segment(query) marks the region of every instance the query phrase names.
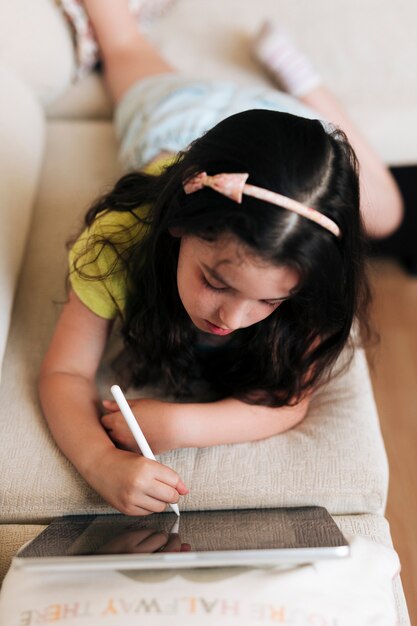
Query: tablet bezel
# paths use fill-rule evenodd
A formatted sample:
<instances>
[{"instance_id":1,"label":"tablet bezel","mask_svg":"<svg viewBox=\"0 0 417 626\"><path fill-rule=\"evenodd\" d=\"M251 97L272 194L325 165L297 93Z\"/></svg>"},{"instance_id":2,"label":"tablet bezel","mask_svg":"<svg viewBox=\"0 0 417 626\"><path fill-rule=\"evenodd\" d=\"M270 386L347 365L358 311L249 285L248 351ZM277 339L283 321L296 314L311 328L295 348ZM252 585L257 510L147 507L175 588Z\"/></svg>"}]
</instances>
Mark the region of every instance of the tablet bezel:
<instances>
[{"instance_id":1,"label":"tablet bezel","mask_svg":"<svg viewBox=\"0 0 417 626\"><path fill-rule=\"evenodd\" d=\"M97 570L120 569L132 570L210 567L277 567L308 563L319 560L344 558L349 555L349 545L326 509L322 507L299 507L293 508L256 509L260 512L273 511L284 512L299 516L302 521L304 514L311 524L311 514L317 517L317 523L323 522L321 528L330 529L331 537L338 545L321 545L285 548L259 549L244 549L179 552L166 553L162 552L138 554L98 554L71 556L66 555L54 556L24 556L31 545L43 540L56 531L60 523L69 523L74 516L57 518L36 538L24 546L14 558L14 563L16 567L34 570L51 570L56 571L79 570ZM102 518L109 519L108 515L94 515L92 516L76 516L80 526L85 522L85 530L96 520ZM182 514L184 517L191 515L212 516L216 513L231 515L231 511L196 511ZM127 521L127 516L112 515L116 523L118 517ZM140 518L140 522L152 521L152 516ZM175 521L175 516L170 514L170 519ZM238 511L239 515L249 510ZM254 514L255 510L250 510L250 515ZM84 530L78 533L80 537Z\"/></svg>"}]
</instances>

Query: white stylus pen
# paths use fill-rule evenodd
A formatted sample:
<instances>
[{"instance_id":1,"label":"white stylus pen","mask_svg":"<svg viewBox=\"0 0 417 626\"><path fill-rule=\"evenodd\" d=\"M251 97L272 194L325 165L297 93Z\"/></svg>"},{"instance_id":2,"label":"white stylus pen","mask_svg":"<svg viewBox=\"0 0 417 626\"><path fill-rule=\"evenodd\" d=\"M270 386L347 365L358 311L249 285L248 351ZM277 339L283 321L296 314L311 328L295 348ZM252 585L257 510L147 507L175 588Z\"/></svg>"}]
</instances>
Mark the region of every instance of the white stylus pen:
<instances>
[{"instance_id":1,"label":"white stylus pen","mask_svg":"<svg viewBox=\"0 0 417 626\"><path fill-rule=\"evenodd\" d=\"M149 459L156 460L154 455L137 421L121 389L118 385L113 385L111 388L111 392L130 430L144 457ZM180 514L179 508L177 504L171 504L169 505L175 513L179 516Z\"/></svg>"}]
</instances>

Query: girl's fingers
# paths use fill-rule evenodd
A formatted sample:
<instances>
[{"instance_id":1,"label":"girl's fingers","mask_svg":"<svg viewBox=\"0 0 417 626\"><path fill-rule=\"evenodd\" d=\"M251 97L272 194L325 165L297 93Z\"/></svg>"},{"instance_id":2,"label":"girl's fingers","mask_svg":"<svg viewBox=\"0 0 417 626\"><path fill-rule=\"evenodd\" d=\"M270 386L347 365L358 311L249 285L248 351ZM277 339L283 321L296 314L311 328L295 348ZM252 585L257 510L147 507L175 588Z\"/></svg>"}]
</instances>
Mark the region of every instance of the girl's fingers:
<instances>
[{"instance_id":1,"label":"girl's fingers","mask_svg":"<svg viewBox=\"0 0 417 626\"><path fill-rule=\"evenodd\" d=\"M103 405L108 412L102 415L100 418L101 423L105 430L109 432L113 441L128 450L137 451L138 447L132 434L130 429L116 404L106 400Z\"/></svg>"},{"instance_id":2,"label":"girl's fingers","mask_svg":"<svg viewBox=\"0 0 417 626\"><path fill-rule=\"evenodd\" d=\"M164 548L164 552L180 552L181 550L181 541L180 536L176 533L169 535L166 544Z\"/></svg>"},{"instance_id":3,"label":"girl's fingers","mask_svg":"<svg viewBox=\"0 0 417 626\"><path fill-rule=\"evenodd\" d=\"M101 422L106 429L110 429L120 425L118 421L115 418L114 413L109 413L102 416L101 417ZM127 425L126 424L126 429L128 429Z\"/></svg>"},{"instance_id":4,"label":"girl's fingers","mask_svg":"<svg viewBox=\"0 0 417 626\"><path fill-rule=\"evenodd\" d=\"M159 481L155 481L151 486L148 492L148 495L156 499L166 503L177 503L179 499L179 494L177 490L173 487L164 483Z\"/></svg>"},{"instance_id":5,"label":"girl's fingers","mask_svg":"<svg viewBox=\"0 0 417 626\"><path fill-rule=\"evenodd\" d=\"M123 452L119 457L119 462L114 469L116 476L114 477L115 483L118 487L117 491L116 506L120 511L128 515L142 515L154 512L163 512L169 503L177 503L180 494L177 487L181 488L182 492L187 490L184 484L175 471L157 461L129 452ZM121 454L117 450L114 454Z\"/></svg>"},{"instance_id":6,"label":"girl's fingers","mask_svg":"<svg viewBox=\"0 0 417 626\"><path fill-rule=\"evenodd\" d=\"M168 505L169 504L165 502L158 499L145 494L141 494L140 499L140 503L138 498L137 504L133 504L132 511L135 509L141 509L146 511L145 515L146 514L155 513L159 513L164 512ZM141 513L136 513L132 512L133 515Z\"/></svg>"},{"instance_id":7,"label":"girl's fingers","mask_svg":"<svg viewBox=\"0 0 417 626\"><path fill-rule=\"evenodd\" d=\"M102 416L101 416L100 420L103 426L106 430L110 430L112 425L112 420L108 417L110 416L106 414Z\"/></svg>"},{"instance_id":8,"label":"girl's fingers","mask_svg":"<svg viewBox=\"0 0 417 626\"><path fill-rule=\"evenodd\" d=\"M163 512L170 503L176 503L179 499L179 495L175 488L156 479L153 479L148 485L147 487L140 492L131 496L131 502L134 507L140 507L149 511L150 512Z\"/></svg>"},{"instance_id":9,"label":"girl's fingers","mask_svg":"<svg viewBox=\"0 0 417 626\"><path fill-rule=\"evenodd\" d=\"M126 450L140 453L139 448L134 438L126 424L121 424L112 418L113 413L101 417L101 423L103 427L107 432L112 441L120 448Z\"/></svg>"},{"instance_id":10,"label":"girl's fingers","mask_svg":"<svg viewBox=\"0 0 417 626\"><path fill-rule=\"evenodd\" d=\"M182 480L175 471L168 467L160 463L158 463L155 471L154 478L162 483L164 483L172 487L180 493L181 495L185 495L189 491Z\"/></svg>"},{"instance_id":11,"label":"girl's fingers","mask_svg":"<svg viewBox=\"0 0 417 626\"><path fill-rule=\"evenodd\" d=\"M182 543L181 546L181 552L190 552L191 550L191 545L188 543Z\"/></svg>"},{"instance_id":12,"label":"girl's fingers","mask_svg":"<svg viewBox=\"0 0 417 626\"><path fill-rule=\"evenodd\" d=\"M103 400L102 403L106 410L108 410L114 412L119 411L119 408L116 402L111 400Z\"/></svg>"},{"instance_id":13,"label":"girl's fingers","mask_svg":"<svg viewBox=\"0 0 417 626\"><path fill-rule=\"evenodd\" d=\"M162 532L155 532L144 540L136 544L132 552L137 553L150 553L157 552L167 544L167 540L168 538L167 533L160 531Z\"/></svg>"},{"instance_id":14,"label":"girl's fingers","mask_svg":"<svg viewBox=\"0 0 417 626\"><path fill-rule=\"evenodd\" d=\"M189 492L189 490L185 485L181 479L179 479L179 481L177 484L176 488L179 494L182 495L187 495Z\"/></svg>"}]
</instances>

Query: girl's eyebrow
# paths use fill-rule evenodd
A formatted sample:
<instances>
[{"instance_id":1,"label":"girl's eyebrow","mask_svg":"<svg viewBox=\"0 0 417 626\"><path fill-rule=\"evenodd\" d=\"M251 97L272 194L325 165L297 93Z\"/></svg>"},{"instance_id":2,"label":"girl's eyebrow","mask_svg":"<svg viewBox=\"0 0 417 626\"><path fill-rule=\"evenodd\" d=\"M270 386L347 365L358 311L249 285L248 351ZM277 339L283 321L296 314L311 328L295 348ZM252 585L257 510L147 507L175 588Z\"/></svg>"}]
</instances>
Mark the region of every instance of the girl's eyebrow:
<instances>
[{"instance_id":1,"label":"girl's eyebrow","mask_svg":"<svg viewBox=\"0 0 417 626\"><path fill-rule=\"evenodd\" d=\"M211 268L204 263L202 263L202 267L209 273L211 277L220 283L224 286L234 291L238 291L229 285L217 272L217 271ZM290 292L287 296L283 296L275 298L268 298L262 300L268 302L276 302L285 300L289 298L292 294Z\"/></svg>"}]
</instances>

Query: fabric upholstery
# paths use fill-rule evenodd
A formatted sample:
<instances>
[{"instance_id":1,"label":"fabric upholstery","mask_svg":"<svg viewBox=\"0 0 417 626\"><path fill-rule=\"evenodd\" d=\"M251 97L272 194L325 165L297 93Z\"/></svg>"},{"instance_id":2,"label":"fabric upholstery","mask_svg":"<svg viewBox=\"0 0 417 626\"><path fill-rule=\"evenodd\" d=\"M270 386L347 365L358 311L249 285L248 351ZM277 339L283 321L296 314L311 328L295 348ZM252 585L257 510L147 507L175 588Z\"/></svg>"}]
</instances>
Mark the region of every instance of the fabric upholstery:
<instances>
[{"instance_id":1,"label":"fabric upholstery","mask_svg":"<svg viewBox=\"0 0 417 626\"><path fill-rule=\"evenodd\" d=\"M29 524L0 524L0 585L10 565L11 560L18 550L21 547L27 542L34 538L46 527L45 525Z\"/></svg>"},{"instance_id":2,"label":"fabric upholstery","mask_svg":"<svg viewBox=\"0 0 417 626\"><path fill-rule=\"evenodd\" d=\"M354 120L385 160L391 164L415 163L417 159L417 127L415 120L417 101L417 74L410 59L417 57L417 39L414 33L414 25L417 20L417 4L409 0L401 0L400 4L370 0L364 3L360 0L340 0L330 3L326 0L297 0L259 0L255 3L241 0L179 0L166 15L149 28L149 36L173 65L187 74L204 78L232 79L253 85L270 84L269 79L251 57L247 40L264 18L274 19L292 35L297 43L308 55L325 81L340 99ZM101 117L110 115L111 109L108 98L98 77L90 75L86 80L73 86L69 93L51 105L48 114L62 117Z\"/></svg>"},{"instance_id":3,"label":"fabric upholstery","mask_svg":"<svg viewBox=\"0 0 417 626\"><path fill-rule=\"evenodd\" d=\"M4 522L38 522L63 513L104 511L109 509L90 489L56 448L46 427L37 401L36 382L41 361L49 340L63 298L66 267L65 240L79 228L81 214L91 199L116 176L115 143L111 125L105 122L77 123L49 123L46 157L11 330L7 356L8 365L2 381L0 419L4 451L0 461L0 519ZM179 450L163 455L161 459L180 473L191 491L182 504L184 509L321 504L334 513L378 513L384 510L387 484L387 466L364 355L359 350L350 369L325 387L314 399L308 416L300 426L285 434L258 443L202 449ZM101 381L103 395L109 395L109 386L115 382L107 367ZM77 167L66 168L66 163L77 163ZM30 474L31 488L26 483ZM14 497L9 497L12 488Z\"/></svg>"},{"instance_id":4,"label":"fabric upholstery","mask_svg":"<svg viewBox=\"0 0 417 626\"><path fill-rule=\"evenodd\" d=\"M117 176L114 154L115 144L111 125L98 123L69 125L58 123L52 127L47 137L46 148L47 157L40 180L38 200L35 207L36 219L32 222L31 236L27 249L25 268L21 276L19 293L17 298L7 352L7 364L0 394L3 403L1 422L10 432L2 441L1 463L3 475L0 488L0 497L3 520L18 521L45 518L64 511L59 503L51 508L43 504L51 498L63 499L70 508L71 502L80 505L80 497L72 499L71 486L72 469L52 444L38 407L37 394L37 379L42 356L46 349L58 311L58 302L62 302L65 294L66 256L65 241L80 228L81 221L79 217L92 197L98 194L100 186ZM56 474L50 485L51 472Z\"/></svg>"},{"instance_id":5,"label":"fabric upholstery","mask_svg":"<svg viewBox=\"0 0 417 626\"><path fill-rule=\"evenodd\" d=\"M0 61L0 109L1 129L0 152L1 175L0 194L0 375L8 335L12 305L20 268L25 248L33 206L35 200L43 154L44 140L44 113L29 87L6 65Z\"/></svg>"},{"instance_id":6,"label":"fabric upholstery","mask_svg":"<svg viewBox=\"0 0 417 626\"><path fill-rule=\"evenodd\" d=\"M3 378L0 389L0 426L2 434L0 473L0 568L4 572L15 549L42 528L40 523L63 513L109 510L67 463L50 438L38 405L36 383L39 368L64 296L65 241L81 228L81 216L92 198L102 191L117 177L116 144L110 118L113 111L99 75L92 75L67 90L75 64L68 27L50 0L0 0L0 109L1 117L0 252L0 362L13 293L31 212L35 210L7 348ZM382 156L393 165L416 161L417 127L414 122L417 96L417 75L408 59L416 57L417 40L414 36L417 5L409 0L395 4L376 0L339 0L335 3L282 0L258 0L255 4L238 0L178 0L171 12L152 27L148 36L159 44L165 56L186 73L203 77L230 78L257 86L270 82L251 58L246 39L263 17L275 17L297 40ZM268 504L321 503L333 512L366 514L338 517L342 529L390 543L387 523L380 515L386 502L387 466L363 352L358 352L351 369L319 393L304 424L286 435L255 445L175 452L162 457L190 479L192 491L186 507L254 505L264 499ZM37 99L47 106L48 124L46 155L36 199L36 187L43 149L43 118ZM397 595L402 614L400 626L409 625L401 585L396 579ZM105 396L113 379L105 367L100 382ZM216 475L219 464L223 470L222 481Z\"/></svg>"},{"instance_id":7,"label":"fabric upholstery","mask_svg":"<svg viewBox=\"0 0 417 626\"><path fill-rule=\"evenodd\" d=\"M54 0L0 0L0 59L29 86L33 94L39 99L42 104L46 104L54 100L66 90L70 84L74 69L74 57L70 30L63 16L56 8Z\"/></svg>"}]
</instances>

